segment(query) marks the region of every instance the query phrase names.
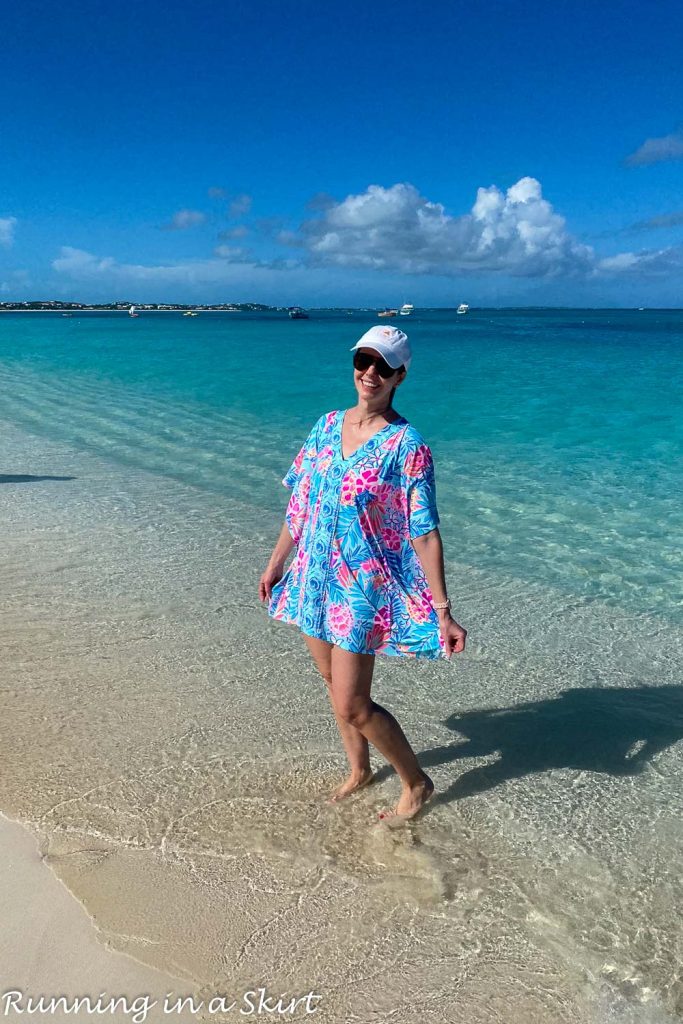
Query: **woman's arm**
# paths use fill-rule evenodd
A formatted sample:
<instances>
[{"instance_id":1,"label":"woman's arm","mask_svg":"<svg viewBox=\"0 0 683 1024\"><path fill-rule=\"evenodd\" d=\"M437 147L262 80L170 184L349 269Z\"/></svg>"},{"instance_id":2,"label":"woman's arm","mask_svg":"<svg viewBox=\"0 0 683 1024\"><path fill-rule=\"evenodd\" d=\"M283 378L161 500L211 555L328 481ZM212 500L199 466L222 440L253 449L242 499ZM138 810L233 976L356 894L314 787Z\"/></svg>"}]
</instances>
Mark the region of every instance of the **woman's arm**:
<instances>
[{"instance_id":1,"label":"woman's arm","mask_svg":"<svg viewBox=\"0 0 683 1024\"><path fill-rule=\"evenodd\" d=\"M285 521L273 550L267 566L259 581L259 597L262 603L271 598L272 586L278 582L284 574L284 565L289 555L295 547L295 543L290 534L288 525Z\"/></svg>"},{"instance_id":2,"label":"woman's arm","mask_svg":"<svg viewBox=\"0 0 683 1024\"><path fill-rule=\"evenodd\" d=\"M433 602L437 604L446 602L447 598L443 552L443 546L438 527L423 535L412 539L412 544L424 571L432 596ZM450 609L436 609L447 656L464 650L467 631L452 618Z\"/></svg>"}]
</instances>

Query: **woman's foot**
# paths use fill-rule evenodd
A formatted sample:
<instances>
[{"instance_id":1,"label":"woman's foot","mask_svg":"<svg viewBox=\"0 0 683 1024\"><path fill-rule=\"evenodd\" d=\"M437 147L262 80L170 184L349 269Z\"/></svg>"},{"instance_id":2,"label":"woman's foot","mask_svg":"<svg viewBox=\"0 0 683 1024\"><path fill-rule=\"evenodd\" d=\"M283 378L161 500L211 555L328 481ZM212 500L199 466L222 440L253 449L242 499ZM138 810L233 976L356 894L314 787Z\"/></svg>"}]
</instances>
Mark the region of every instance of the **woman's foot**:
<instances>
[{"instance_id":1,"label":"woman's foot","mask_svg":"<svg viewBox=\"0 0 683 1024\"><path fill-rule=\"evenodd\" d=\"M379 819L383 822L391 825L412 819L418 814L434 794L434 784L430 777L425 774L423 779L416 785L404 788L397 804L394 809L384 811L379 814Z\"/></svg>"},{"instance_id":2,"label":"woman's foot","mask_svg":"<svg viewBox=\"0 0 683 1024\"><path fill-rule=\"evenodd\" d=\"M353 793L371 783L374 779L374 774L370 768L362 772L352 772L349 776L330 796L327 801L329 803L336 803L344 799Z\"/></svg>"}]
</instances>

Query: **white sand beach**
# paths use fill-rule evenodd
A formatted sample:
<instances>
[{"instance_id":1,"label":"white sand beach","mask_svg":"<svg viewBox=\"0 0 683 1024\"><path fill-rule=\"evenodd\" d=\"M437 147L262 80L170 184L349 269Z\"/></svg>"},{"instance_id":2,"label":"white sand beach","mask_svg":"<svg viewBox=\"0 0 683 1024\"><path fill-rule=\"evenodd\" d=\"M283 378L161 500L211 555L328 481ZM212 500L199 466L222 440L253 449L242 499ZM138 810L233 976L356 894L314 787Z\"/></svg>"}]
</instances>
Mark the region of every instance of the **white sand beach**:
<instances>
[{"instance_id":1,"label":"white sand beach","mask_svg":"<svg viewBox=\"0 0 683 1024\"><path fill-rule=\"evenodd\" d=\"M93 1003L104 993L108 997L125 995L126 1005L108 1017L112 1020L132 1020L134 1016L154 1024L170 1018L162 1010L167 993L184 991L182 980L150 968L108 947L84 908L50 869L39 851L35 837L22 826L0 815L0 906L2 914L0 937L0 1013L8 1020L28 1019L27 998L66 997L69 1008L78 997L89 996ZM71 1021L93 1020L94 1015L85 1004L79 1009L67 1011L58 1004L55 1011L31 1017L61 1024ZM24 1012L14 1012L13 1005Z\"/></svg>"}]
</instances>

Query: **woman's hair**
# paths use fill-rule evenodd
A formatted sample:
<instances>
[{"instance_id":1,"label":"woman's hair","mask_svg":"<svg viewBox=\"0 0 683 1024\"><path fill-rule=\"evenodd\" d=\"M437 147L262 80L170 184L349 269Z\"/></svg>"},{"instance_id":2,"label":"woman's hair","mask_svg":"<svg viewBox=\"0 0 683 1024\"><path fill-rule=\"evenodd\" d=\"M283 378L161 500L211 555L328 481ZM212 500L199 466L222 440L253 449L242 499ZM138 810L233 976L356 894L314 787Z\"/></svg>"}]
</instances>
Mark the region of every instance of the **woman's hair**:
<instances>
[{"instance_id":1,"label":"woman's hair","mask_svg":"<svg viewBox=\"0 0 683 1024\"><path fill-rule=\"evenodd\" d=\"M396 390L396 386L394 386L390 395L389 402L389 407L391 408L393 404L393 400ZM398 373L402 373L406 372L405 370L405 366L402 364L397 370Z\"/></svg>"}]
</instances>

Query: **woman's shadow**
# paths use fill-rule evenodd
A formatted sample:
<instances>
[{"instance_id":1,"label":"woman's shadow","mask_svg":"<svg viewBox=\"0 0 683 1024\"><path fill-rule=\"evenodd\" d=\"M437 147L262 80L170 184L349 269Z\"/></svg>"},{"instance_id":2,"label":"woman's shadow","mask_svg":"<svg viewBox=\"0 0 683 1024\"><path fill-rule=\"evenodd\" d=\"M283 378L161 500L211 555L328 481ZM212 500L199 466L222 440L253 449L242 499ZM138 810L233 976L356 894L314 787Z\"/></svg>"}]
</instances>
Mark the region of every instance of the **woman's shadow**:
<instances>
[{"instance_id":1,"label":"woman's shadow","mask_svg":"<svg viewBox=\"0 0 683 1024\"><path fill-rule=\"evenodd\" d=\"M509 780L554 769L569 768L619 776L639 774L657 753L683 738L683 685L626 688L583 688L566 690L555 698L508 707L452 714L444 724L464 737L460 742L422 752L419 761L425 767L499 753L496 761L467 771L456 779L448 789L437 796L433 803L445 803L488 790Z\"/></svg>"},{"instance_id":2,"label":"woman's shadow","mask_svg":"<svg viewBox=\"0 0 683 1024\"><path fill-rule=\"evenodd\" d=\"M71 481L76 478L72 476L45 476L22 474L0 474L0 484L15 483L27 483L39 481Z\"/></svg>"}]
</instances>

